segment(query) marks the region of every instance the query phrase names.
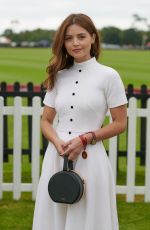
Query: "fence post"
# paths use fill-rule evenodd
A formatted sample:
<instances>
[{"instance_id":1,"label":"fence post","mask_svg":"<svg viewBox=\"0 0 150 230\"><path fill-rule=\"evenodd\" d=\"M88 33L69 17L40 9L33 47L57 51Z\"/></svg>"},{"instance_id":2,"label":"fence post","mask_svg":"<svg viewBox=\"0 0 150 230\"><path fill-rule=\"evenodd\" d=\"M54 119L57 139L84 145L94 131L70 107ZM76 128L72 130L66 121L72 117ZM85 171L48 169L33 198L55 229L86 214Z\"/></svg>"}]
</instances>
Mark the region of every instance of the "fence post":
<instances>
[{"instance_id":1,"label":"fence post","mask_svg":"<svg viewBox=\"0 0 150 230\"><path fill-rule=\"evenodd\" d=\"M44 153L45 154L48 143L47 139L44 137L43 132L42 135L42 147L41 152L44 157ZM43 106L43 102L44 96L45 95L44 93L42 98L41 96L41 106ZM44 92L44 88L42 84L41 85L41 92Z\"/></svg>"},{"instance_id":2,"label":"fence post","mask_svg":"<svg viewBox=\"0 0 150 230\"><path fill-rule=\"evenodd\" d=\"M117 136L115 136L109 139L109 157L111 164L114 176L114 179L116 185L117 168L117 140L118 140ZM110 117L110 124L112 121L112 119L110 115L109 119Z\"/></svg>"},{"instance_id":3,"label":"fence post","mask_svg":"<svg viewBox=\"0 0 150 230\"><path fill-rule=\"evenodd\" d=\"M133 91L134 87L133 89L133 84L129 84L127 87L127 97L128 99L133 96Z\"/></svg>"},{"instance_id":4,"label":"fence post","mask_svg":"<svg viewBox=\"0 0 150 230\"><path fill-rule=\"evenodd\" d=\"M3 184L3 112L4 100L1 96L0 99L0 199L2 199L3 193L2 182Z\"/></svg>"},{"instance_id":5,"label":"fence post","mask_svg":"<svg viewBox=\"0 0 150 230\"><path fill-rule=\"evenodd\" d=\"M38 97L34 97L33 100L32 118L32 188L33 188L32 193L32 197L33 201L35 199L38 185L40 173L40 125L41 107L41 99Z\"/></svg>"},{"instance_id":6,"label":"fence post","mask_svg":"<svg viewBox=\"0 0 150 230\"><path fill-rule=\"evenodd\" d=\"M4 141L3 145L3 149L4 161L7 162L8 162L8 156L7 152L8 144L8 119L6 114L4 117L3 133L4 133L3 143ZM4 101L4 106L7 106L7 95L6 97L7 86L6 82L2 82L1 85L1 92L2 90L4 97L3 95Z\"/></svg>"},{"instance_id":7,"label":"fence post","mask_svg":"<svg viewBox=\"0 0 150 230\"><path fill-rule=\"evenodd\" d=\"M20 90L20 83L19 82L15 82L14 85L14 92L19 92Z\"/></svg>"},{"instance_id":8,"label":"fence post","mask_svg":"<svg viewBox=\"0 0 150 230\"><path fill-rule=\"evenodd\" d=\"M129 84L127 88L127 98L129 103L130 98L133 97L134 97L134 90L133 92L134 89L133 84ZM129 117L127 117L127 126L126 139L127 140L126 143L126 151L128 148L128 125ZM127 154L126 156L126 164L127 162ZM129 108L129 104L128 102L128 106Z\"/></svg>"},{"instance_id":9,"label":"fence post","mask_svg":"<svg viewBox=\"0 0 150 230\"><path fill-rule=\"evenodd\" d=\"M13 149L13 180L14 184L13 189L13 197L16 201L17 200L20 198L21 194L21 162L22 138L22 116L21 112L22 100L20 97L15 97L14 102L14 129L13 144L14 148Z\"/></svg>"},{"instance_id":10,"label":"fence post","mask_svg":"<svg viewBox=\"0 0 150 230\"><path fill-rule=\"evenodd\" d=\"M145 172L145 202L150 202L150 99L148 99L147 104L147 120L146 135L146 157Z\"/></svg>"},{"instance_id":11,"label":"fence post","mask_svg":"<svg viewBox=\"0 0 150 230\"><path fill-rule=\"evenodd\" d=\"M129 103L128 123L128 149L127 154L128 152L127 163L127 201L129 202L133 202L134 200L134 196L135 176L135 172L136 150L136 113L137 103L135 98L130 98Z\"/></svg>"},{"instance_id":12,"label":"fence post","mask_svg":"<svg viewBox=\"0 0 150 230\"><path fill-rule=\"evenodd\" d=\"M146 144L146 119L147 118L143 117L141 119L141 138L140 136L141 144L141 158L140 156L141 165L145 165L145 156L146 148L145 150ZM141 88L141 108L146 108L147 100L147 87L146 85L142 85Z\"/></svg>"},{"instance_id":13,"label":"fence post","mask_svg":"<svg viewBox=\"0 0 150 230\"><path fill-rule=\"evenodd\" d=\"M29 152L29 160L31 163L32 159L30 158L32 158L31 154L32 142L32 117L30 114L28 117L28 138ZM33 91L33 84L32 82L28 82L27 87L28 92L32 93ZM31 93L30 97L29 95L27 99L28 105L28 106L32 106L32 100L33 98Z\"/></svg>"}]
</instances>

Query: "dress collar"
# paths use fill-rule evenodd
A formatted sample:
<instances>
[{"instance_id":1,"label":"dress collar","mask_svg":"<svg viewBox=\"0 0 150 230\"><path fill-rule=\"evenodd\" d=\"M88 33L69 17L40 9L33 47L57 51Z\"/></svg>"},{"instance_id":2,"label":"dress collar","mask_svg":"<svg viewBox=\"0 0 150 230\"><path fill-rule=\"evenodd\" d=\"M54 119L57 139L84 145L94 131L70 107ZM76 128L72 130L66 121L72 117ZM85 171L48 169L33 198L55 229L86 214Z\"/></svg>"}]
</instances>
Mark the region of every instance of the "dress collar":
<instances>
[{"instance_id":1,"label":"dress collar","mask_svg":"<svg viewBox=\"0 0 150 230\"><path fill-rule=\"evenodd\" d=\"M79 63L74 61L73 67L78 68L84 68L88 66L97 62L95 57L90 58L89 60L82 62Z\"/></svg>"}]
</instances>

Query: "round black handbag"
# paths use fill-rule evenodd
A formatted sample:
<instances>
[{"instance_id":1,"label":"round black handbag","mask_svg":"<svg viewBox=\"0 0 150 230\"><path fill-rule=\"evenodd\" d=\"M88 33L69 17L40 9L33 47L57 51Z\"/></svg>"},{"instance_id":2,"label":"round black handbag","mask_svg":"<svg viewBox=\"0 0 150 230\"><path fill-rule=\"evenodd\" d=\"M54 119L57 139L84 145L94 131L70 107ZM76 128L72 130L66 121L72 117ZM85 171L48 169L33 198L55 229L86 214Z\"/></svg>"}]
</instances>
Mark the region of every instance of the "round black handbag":
<instances>
[{"instance_id":1,"label":"round black handbag","mask_svg":"<svg viewBox=\"0 0 150 230\"><path fill-rule=\"evenodd\" d=\"M64 163L63 170L58 172L51 177L48 184L48 192L51 198L54 202L70 204L72 204L80 200L83 194L84 190L84 180L74 171L73 170L73 162L69 160L67 156L65 156L64 159Z\"/></svg>"}]
</instances>

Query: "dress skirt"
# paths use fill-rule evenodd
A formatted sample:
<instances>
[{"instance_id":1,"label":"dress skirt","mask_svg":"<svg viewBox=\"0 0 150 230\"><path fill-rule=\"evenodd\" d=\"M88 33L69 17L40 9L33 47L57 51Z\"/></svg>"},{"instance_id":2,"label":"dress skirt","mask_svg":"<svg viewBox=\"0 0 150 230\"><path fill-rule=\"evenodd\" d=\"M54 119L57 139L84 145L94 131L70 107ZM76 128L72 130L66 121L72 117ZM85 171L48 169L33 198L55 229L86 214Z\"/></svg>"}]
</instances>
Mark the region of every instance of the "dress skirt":
<instances>
[{"instance_id":1,"label":"dress skirt","mask_svg":"<svg viewBox=\"0 0 150 230\"><path fill-rule=\"evenodd\" d=\"M48 182L51 176L55 173L63 169L63 157L59 156L55 147L52 143L49 143L43 161L42 170L37 193L32 230L119 230L118 221L116 205L116 194L113 174L109 159L103 146L102 142L97 142L97 145L88 145L86 149L87 153L87 158L85 159L82 158L82 154L79 155L77 159L74 163L74 170L78 172L84 179L85 183L85 191L80 201L74 204L69 205L67 204L61 204L53 202L49 196L48 191ZM57 131L58 135L64 140L69 140L67 132ZM72 138L79 135L81 133L72 133Z\"/></svg>"}]
</instances>

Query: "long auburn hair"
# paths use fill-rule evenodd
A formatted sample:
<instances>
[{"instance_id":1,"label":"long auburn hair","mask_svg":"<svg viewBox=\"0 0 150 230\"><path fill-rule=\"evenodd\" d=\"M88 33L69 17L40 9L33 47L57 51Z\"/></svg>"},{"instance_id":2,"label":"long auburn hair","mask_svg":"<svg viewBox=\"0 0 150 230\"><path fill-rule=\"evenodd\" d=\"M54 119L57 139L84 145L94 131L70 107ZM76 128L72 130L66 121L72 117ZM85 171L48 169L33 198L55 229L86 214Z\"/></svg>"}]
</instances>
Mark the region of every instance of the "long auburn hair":
<instances>
[{"instance_id":1,"label":"long auburn hair","mask_svg":"<svg viewBox=\"0 0 150 230\"><path fill-rule=\"evenodd\" d=\"M44 81L43 86L49 90L53 89L55 83L56 77L57 72L63 69L71 67L73 64L73 57L68 54L66 49L64 45L64 40L67 28L71 25L76 24L88 31L91 36L95 33L95 40L94 44L91 45L91 52L90 50L91 57L96 57L94 58L98 59L100 52L100 41L98 32L94 24L91 19L87 15L79 13L80 14L72 14L67 17L62 23L56 33L53 43L52 47L52 51L53 55L49 62L49 64L47 67L46 71L48 75L47 79Z\"/></svg>"}]
</instances>

